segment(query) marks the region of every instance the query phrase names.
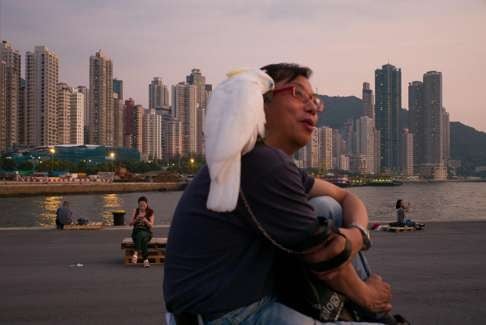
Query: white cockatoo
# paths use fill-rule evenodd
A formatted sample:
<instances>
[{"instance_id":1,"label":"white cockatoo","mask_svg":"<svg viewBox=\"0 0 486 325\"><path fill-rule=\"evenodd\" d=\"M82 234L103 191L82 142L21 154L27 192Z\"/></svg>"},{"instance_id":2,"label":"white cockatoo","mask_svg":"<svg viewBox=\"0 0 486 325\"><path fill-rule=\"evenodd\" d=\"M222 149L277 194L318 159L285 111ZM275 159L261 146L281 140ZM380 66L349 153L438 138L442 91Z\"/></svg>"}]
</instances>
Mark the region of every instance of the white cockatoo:
<instances>
[{"instance_id":1,"label":"white cockatoo","mask_svg":"<svg viewBox=\"0 0 486 325\"><path fill-rule=\"evenodd\" d=\"M205 154L211 179L210 188L207 204L207 208L214 211L225 212L235 210L238 200L240 184L241 156L253 149L259 134L263 138L265 130L265 120L263 94L274 88L274 82L270 76L261 70L241 69L227 73L228 78L219 84L214 90L209 100L204 125L205 147Z\"/></svg>"}]
</instances>

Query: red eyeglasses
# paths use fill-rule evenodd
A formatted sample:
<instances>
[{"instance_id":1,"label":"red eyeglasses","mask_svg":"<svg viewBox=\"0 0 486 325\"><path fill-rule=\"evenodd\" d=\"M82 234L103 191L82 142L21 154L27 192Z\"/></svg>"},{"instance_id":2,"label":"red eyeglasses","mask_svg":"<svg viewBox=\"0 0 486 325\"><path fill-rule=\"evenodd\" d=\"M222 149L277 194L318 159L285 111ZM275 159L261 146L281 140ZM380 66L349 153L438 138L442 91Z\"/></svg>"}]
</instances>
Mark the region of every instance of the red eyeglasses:
<instances>
[{"instance_id":1,"label":"red eyeglasses","mask_svg":"<svg viewBox=\"0 0 486 325\"><path fill-rule=\"evenodd\" d=\"M306 105L312 102L317 112L321 112L325 109L323 103L317 94L309 94L304 91L301 87L294 85L288 86L272 90L265 95L270 99L276 94L284 92L290 92L292 96L300 101Z\"/></svg>"}]
</instances>

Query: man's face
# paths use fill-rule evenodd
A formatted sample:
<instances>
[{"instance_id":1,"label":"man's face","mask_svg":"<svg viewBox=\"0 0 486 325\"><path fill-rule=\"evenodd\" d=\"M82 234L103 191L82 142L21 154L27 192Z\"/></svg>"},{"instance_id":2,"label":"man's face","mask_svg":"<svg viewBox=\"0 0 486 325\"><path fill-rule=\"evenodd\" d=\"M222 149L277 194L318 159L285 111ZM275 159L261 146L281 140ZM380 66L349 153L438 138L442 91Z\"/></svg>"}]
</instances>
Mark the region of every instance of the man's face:
<instances>
[{"instance_id":1,"label":"man's face","mask_svg":"<svg viewBox=\"0 0 486 325\"><path fill-rule=\"evenodd\" d=\"M270 144L279 148L290 154L291 154L307 144L310 140L317 123L317 107L309 102L305 104L293 95L291 91L283 91L274 94L271 100L265 104L266 124L266 138ZM275 91L289 86L297 86L299 91L303 91L308 97L313 93L313 89L308 79L302 76L300 76L290 82L286 81L278 82L275 87Z\"/></svg>"}]
</instances>

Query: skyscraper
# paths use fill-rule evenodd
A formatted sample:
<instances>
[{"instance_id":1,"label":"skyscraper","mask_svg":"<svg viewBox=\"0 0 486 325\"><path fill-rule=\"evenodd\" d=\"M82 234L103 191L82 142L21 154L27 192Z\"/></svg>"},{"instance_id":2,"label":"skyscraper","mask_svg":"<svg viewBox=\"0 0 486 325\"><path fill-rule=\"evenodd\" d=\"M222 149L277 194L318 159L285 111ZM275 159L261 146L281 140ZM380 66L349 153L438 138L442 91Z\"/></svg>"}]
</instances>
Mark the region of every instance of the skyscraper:
<instances>
[{"instance_id":1,"label":"skyscraper","mask_svg":"<svg viewBox=\"0 0 486 325\"><path fill-rule=\"evenodd\" d=\"M26 115L27 117L26 108L26 80L22 78L20 80L19 100L18 123L17 131L18 133L18 142L21 146L25 146L26 144L26 136L27 132L26 127Z\"/></svg>"},{"instance_id":2,"label":"skyscraper","mask_svg":"<svg viewBox=\"0 0 486 325\"><path fill-rule=\"evenodd\" d=\"M86 106L85 103L86 102L84 94L77 89L71 89L70 100L70 137L69 144L84 144L85 137L84 136L84 115L85 117L84 110Z\"/></svg>"},{"instance_id":3,"label":"skyscraper","mask_svg":"<svg viewBox=\"0 0 486 325\"><path fill-rule=\"evenodd\" d=\"M58 83L57 94L57 125L56 129L57 133L57 140L56 144L69 144L70 140L71 130L70 131L71 123L71 116L70 118L71 110L71 98L72 90L67 84L63 83Z\"/></svg>"},{"instance_id":4,"label":"skyscraper","mask_svg":"<svg viewBox=\"0 0 486 325\"><path fill-rule=\"evenodd\" d=\"M410 176L414 175L414 155L413 151L414 147L413 143L414 139L414 134L410 133L408 129L403 129L401 134L402 138L400 142L402 147L400 148L401 152L400 159L401 157L401 171L402 175L406 176Z\"/></svg>"},{"instance_id":5,"label":"skyscraper","mask_svg":"<svg viewBox=\"0 0 486 325\"><path fill-rule=\"evenodd\" d=\"M89 143L89 122L90 114L89 107L90 103L89 98L89 91L87 87L81 85L76 88L78 92L83 94L84 100L83 116L83 120L84 136L83 143Z\"/></svg>"},{"instance_id":6,"label":"skyscraper","mask_svg":"<svg viewBox=\"0 0 486 325\"><path fill-rule=\"evenodd\" d=\"M424 97L423 98L424 89L423 82L419 81L414 81L409 83L408 90L409 119L409 130L414 136L414 151L414 165L417 166L425 163L425 141L426 137L425 130L425 120Z\"/></svg>"},{"instance_id":7,"label":"skyscraper","mask_svg":"<svg viewBox=\"0 0 486 325\"><path fill-rule=\"evenodd\" d=\"M145 110L144 118L143 135L143 155L144 160L158 160L162 159L162 145L161 141L162 129L162 117L158 114L157 114L155 109Z\"/></svg>"},{"instance_id":8,"label":"skyscraper","mask_svg":"<svg viewBox=\"0 0 486 325\"><path fill-rule=\"evenodd\" d=\"M124 134L123 138L123 143L124 147L129 148L134 148L138 150L142 156L143 152L143 122L145 110L142 105L136 105L134 100L130 98L125 101L123 116L123 130Z\"/></svg>"},{"instance_id":9,"label":"skyscraper","mask_svg":"<svg viewBox=\"0 0 486 325\"><path fill-rule=\"evenodd\" d=\"M89 97L90 102L89 139L91 144L113 146L114 119L113 112L113 70L112 61L99 50L95 55L90 57L90 74Z\"/></svg>"},{"instance_id":10,"label":"skyscraper","mask_svg":"<svg viewBox=\"0 0 486 325\"><path fill-rule=\"evenodd\" d=\"M328 127L321 127L316 130L318 134L318 145L319 149L318 153L318 157L320 168L326 171L333 169L332 159L333 153L333 129Z\"/></svg>"},{"instance_id":11,"label":"skyscraper","mask_svg":"<svg viewBox=\"0 0 486 325\"><path fill-rule=\"evenodd\" d=\"M19 144L19 128L18 119L21 107L20 106L20 87L21 65L21 57L18 51L12 48L11 44L6 41L2 41L0 44L0 61L4 62L4 70L2 75L3 79L3 94L4 104L3 102L5 115L1 117L4 122L5 129L0 132L5 135L0 137L0 143L4 143L4 145L0 144L0 152L3 146L7 149L11 149Z\"/></svg>"},{"instance_id":12,"label":"skyscraper","mask_svg":"<svg viewBox=\"0 0 486 325\"><path fill-rule=\"evenodd\" d=\"M450 158L450 125L449 114L443 106L442 111L442 124L443 128L442 129L443 153L443 157L445 161L449 160ZM443 164L447 165L446 163Z\"/></svg>"},{"instance_id":13,"label":"skyscraper","mask_svg":"<svg viewBox=\"0 0 486 325\"><path fill-rule=\"evenodd\" d=\"M168 88L162 81L161 77L154 77L149 86L149 109L155 108L154 109L158 110L169 107L169 93Z\"/></svg>"},{"instance_id":14,"label":"skyscraper","mask_svg":"<svg viewBox=\"0 0 486 325\"><path fill-rule=\"evenodd\" d=\"M354 126L354 149L353 156L360 156L364 163L361 169L363 173L370 174L375 174L376 170L375 165L375 139L374 141L375 132L373 120L367 116L363 116L355 121Z\"/></svg>"},{"instance_id":15,"label":"skyscraper","mask_svg":"<svg viewBox=\"0 0 486 325\"><path fill-rule=\"evenodd\" d=\"M306 144L304 154L305 152L304 159L304 167L307 168L319 168L320 166L319 153L320 155L319 137L319 133L318 129L314 129L310 141Z\"/></svg>"},{"instance_id":16,"label":"skyscraper","mask_svg":"<svg viewBox=\"0 0 486 325\"><path fill-rule=\"evenodd\" d=\"M425 117L424 126L425 128L424 133L425 137L424 148L425 163L430 164L442 164L444 159L443 150L442 129L443 125L442 112L443 107L442 102L442 72L430 71L425 73L423 77L424 93L423 92Z\"/></svg>"},{"instance_id":17,"label":"skyscraper","mask_svg":"<svg viewBox=\"0 0 486 325\"><path fill-rule=\"evenodd\" d=\"M47 146L57 144L57 108L56 103L58 78L59 74L59 60L56 54L44 46L36 46L33 52L26 52L26 141L28 146Z\"/></svg>"},{"instance_id":18,"label":"skyscraper","mask_svg":"<svg viewBox=\"0 0 486 325\"><path fill-rule=\"evenodd\" d=\"M380 69L375 69L375 93L376 97L375 106L375 121L376 127L380 132L380 147L381 165L382 169L391 172L399 172L399 143L400 139L399 120L399 115L401 107L401 70L390 64L386 64Z\"/></svg>"},{"instance_id":19,"label":"skyscraper","mask_svg":"<svg viewBox=\"0 0 486 325\"><path fill-rule=\"evenodd\" d=\"M120 80L115 78L114 80L113 78L113 93L114 91L117 95L117 98L121 100L123 100L123 80Z\"/></svg>"},{"instance_id":20,"label":"skyscraper","mask_svg":"<svg viewBox=\"0 0 486 325\"><path fill-rule=\"evenodd\" d=\"M182 138L182 155L189 155L197 153L198 137L199 133L197 119L198 114L197 107L197 86L181 82L172 87L172 110L175 118L177 118L182 124L181 132Z\"/></svg>"},{"instance_id":21,"label":"skyscraper","mask_svg":"<svg viewBox=\"0 0 486 325\"><path fill-rule=\"evenodd\" d=\"M6 125L7 123L6 100L6 63L2 60L0 60L0 153L7 150L7 129Z\"/></svg>"},{"instance_id":22,"label":"skyscraper","mask_svg":"<svg viewBox=\"0 0 486 325\"><path fill-rule=\"evenodd\" d=\"M374 100L373 91L370 87L370 85L367 81L363 83L362 95L363 107L363 111L362 115L364 116L368 116L370 118L374 121L375 119L375 113Z\"/></svg>"},{"instance_id":23,"label":"skyscraper","mask_svg":"<svg viewBox=\"0 0 486 325\"><path fill-rule=\"evenodd\" d=\"M123 132L124 118L124 107L122 99L119 98L117 92L113 92L113 102L114 108L113 106L114 116L114 130L113 147L124 147L123 142L124 136Z\"/></svg>"},{"instance_id":24,"label":"skyscraper","mask_svg":"<svg viewBox=\"0 0 486 325\"><path fill-rule=\"evenodd\" d=\"M186 77L187 84L194 85L196 88L196 120L197 138L196 153L200 154L204 154L204 140L203 129L204 121L206 114L207 102L209 97L212 90L211 85L206 85L206 78L204 77L199 69L192 69L191 74Z\"/></svg>"},{"instance_id":25,"label":"skyscraper","mask_svg":"<svg viewBox=\"0 0 486 325\"><path fill-rule=\"evenodd\" d=\"M135 127L134 123L135 115L135 102L132 98L128 98L125 102L123 110L123 147L128 148L132 148L134 143L133 139L135 132Z\"/></svg>"},{"instance_id":26,"label":"skyscraper","mask_svg":"<svg viewBox=\"0 0 486 325\"><path fill-rule=\"evenodd\" d=\"M182 128L182 123L178 119L169 114L166 113L161 115L162 117L162 155L163 159L173 159L177 157L182 155L182 136L181 132Z\"/></svg>"}]
</instances>

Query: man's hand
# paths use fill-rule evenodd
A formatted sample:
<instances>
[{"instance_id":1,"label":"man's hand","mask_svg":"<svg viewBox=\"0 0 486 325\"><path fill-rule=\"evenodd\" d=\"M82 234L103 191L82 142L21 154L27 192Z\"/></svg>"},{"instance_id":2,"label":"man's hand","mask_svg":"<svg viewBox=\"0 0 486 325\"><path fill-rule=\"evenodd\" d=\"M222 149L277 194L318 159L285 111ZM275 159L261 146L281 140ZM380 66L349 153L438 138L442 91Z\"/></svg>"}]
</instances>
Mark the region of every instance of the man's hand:
<instances>
[{"instance_id":1,"label":"man's hand","mask_svg":"<svg viewBox=\"0 0 486 325\"><path fill-rule=\"evenodd\" d=\"M363 302L359 303L360 305L373 312L379 313L380 312L387 312L391 311L392 307L391 302L391 286L383 280L380 276L376 274L372 274L365 282L368 288L368 293Z\"/></svg>"}]
</instances>

